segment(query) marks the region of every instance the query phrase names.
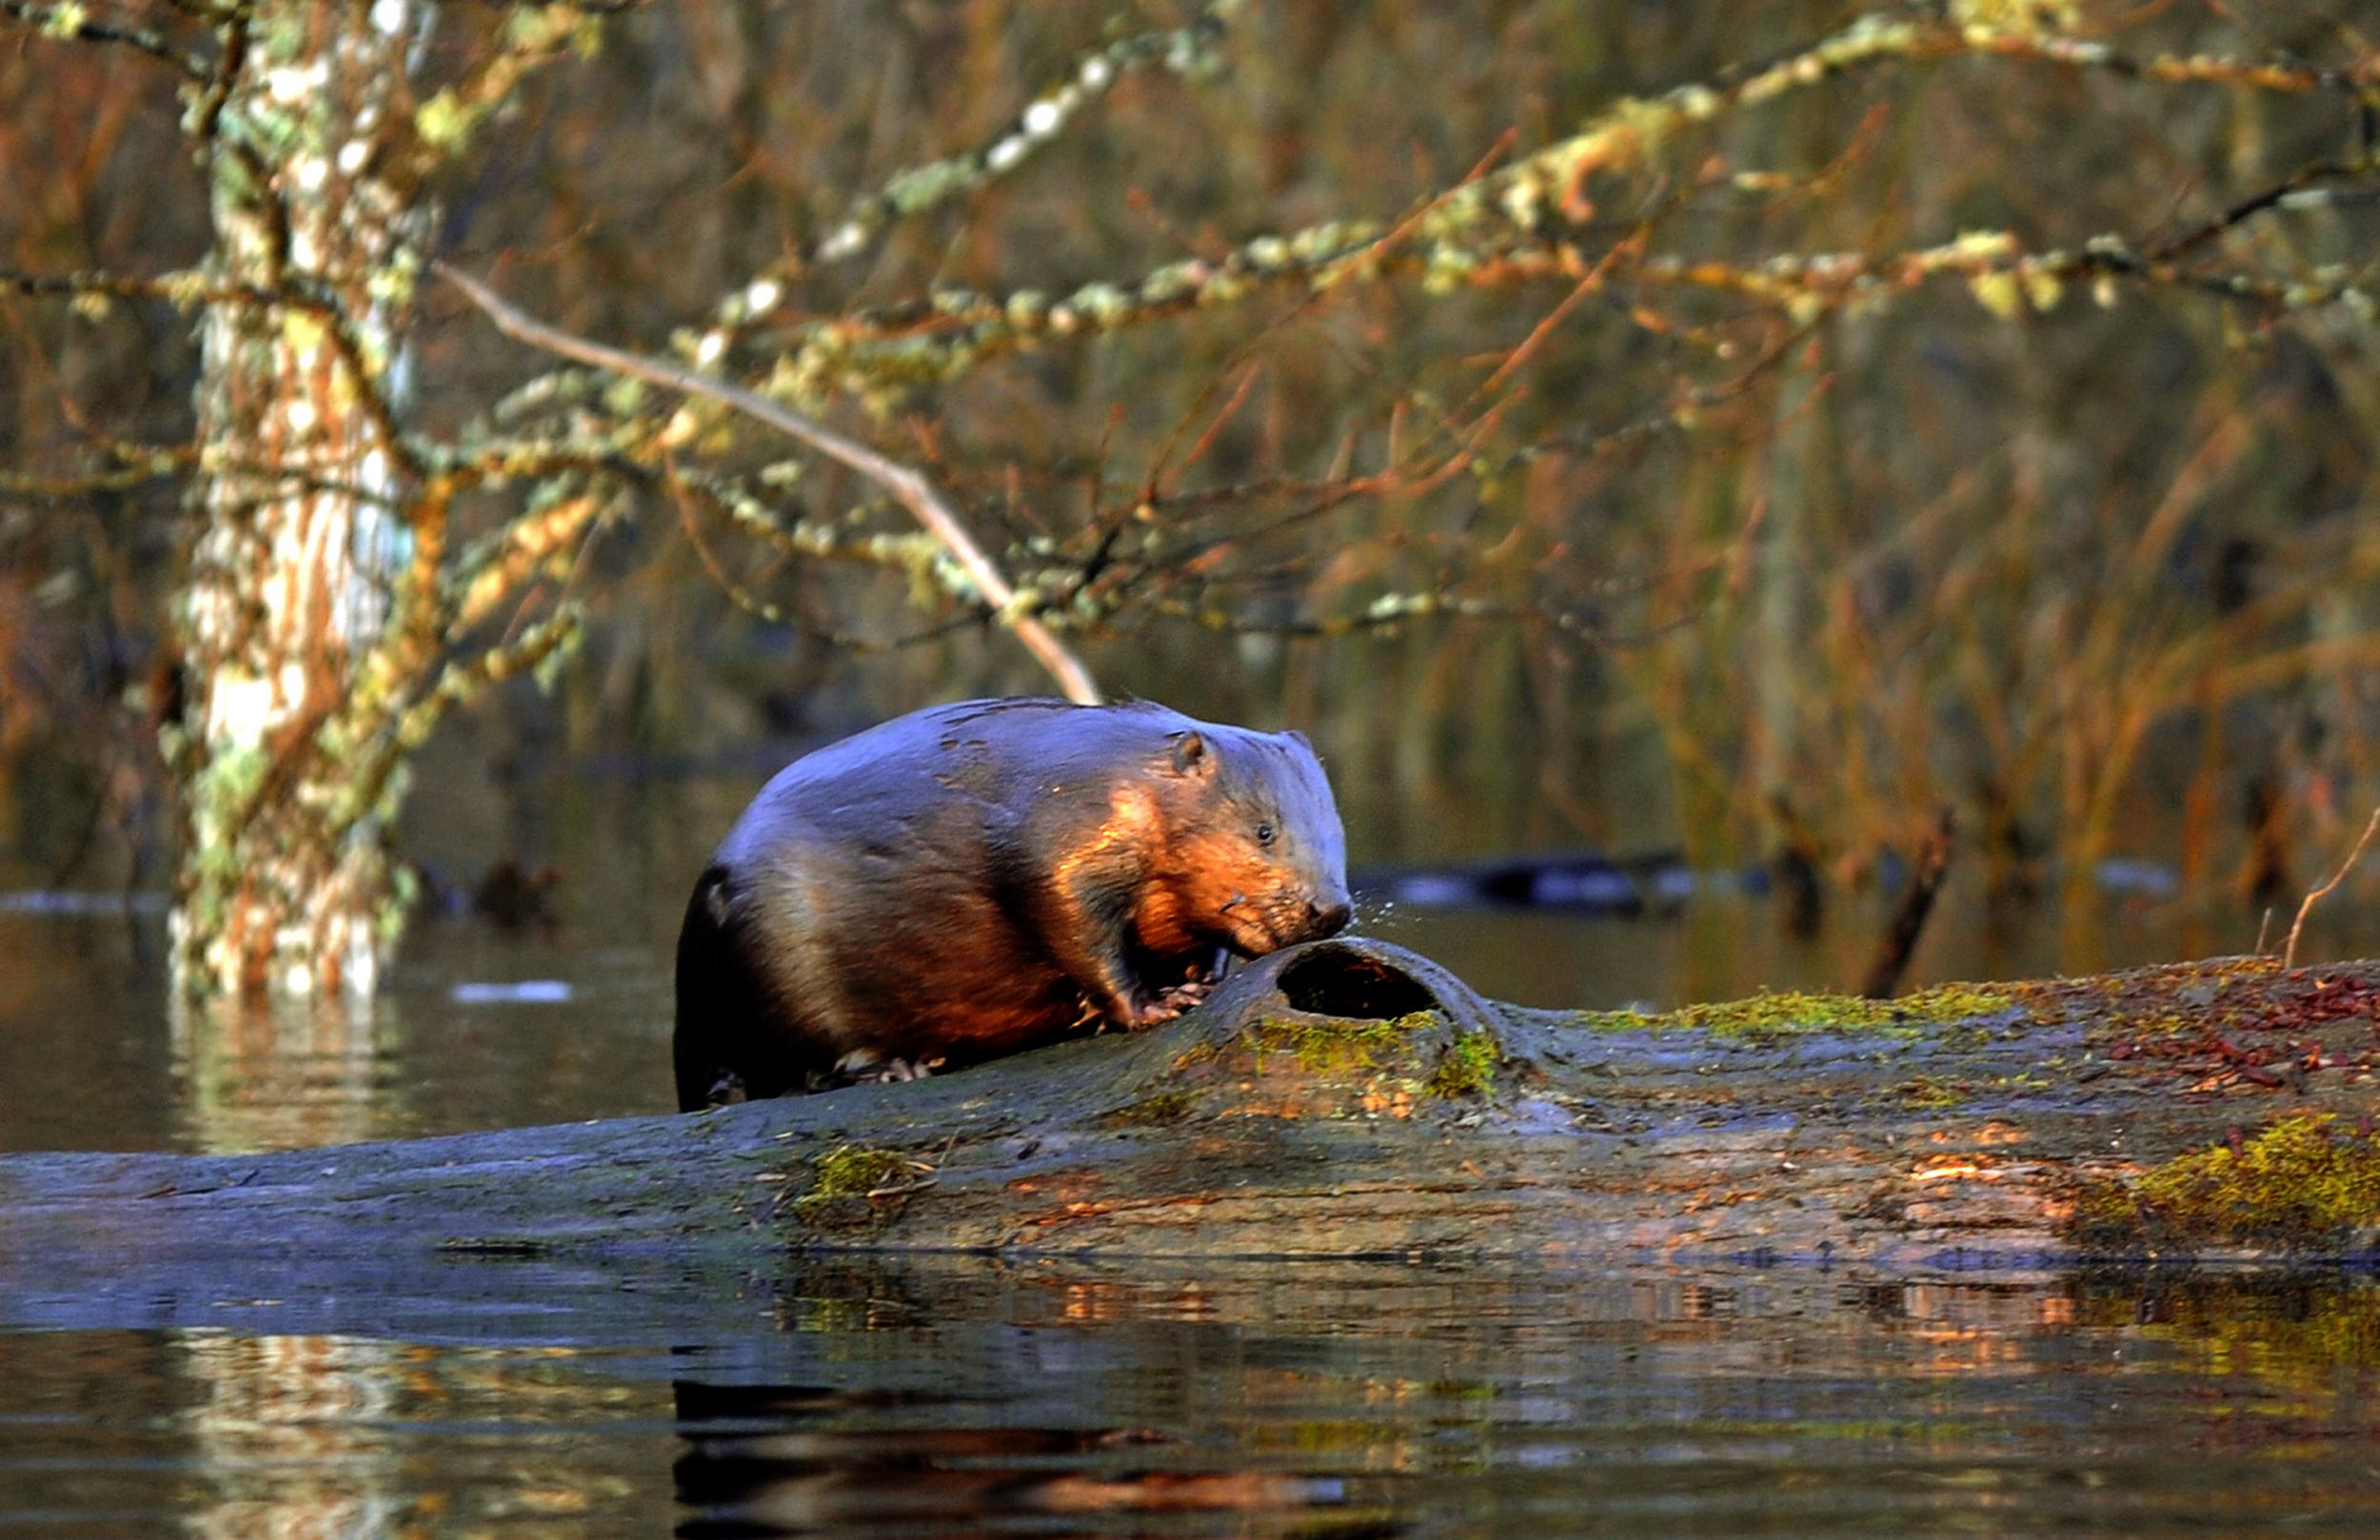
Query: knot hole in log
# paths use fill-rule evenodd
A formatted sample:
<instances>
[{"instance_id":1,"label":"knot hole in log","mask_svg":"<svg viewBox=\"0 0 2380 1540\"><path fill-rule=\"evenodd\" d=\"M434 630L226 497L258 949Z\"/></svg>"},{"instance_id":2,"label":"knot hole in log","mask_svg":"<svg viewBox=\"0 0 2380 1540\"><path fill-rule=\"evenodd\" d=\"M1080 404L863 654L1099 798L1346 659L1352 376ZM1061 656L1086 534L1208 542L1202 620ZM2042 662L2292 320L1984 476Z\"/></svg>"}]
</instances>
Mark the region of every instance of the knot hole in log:
<instances>
[{"instance_id":1,"label":"knot hole in log","mask_svg":"<svg viewBox=\"0 0 2380 1540\"><path fill-rule=\"evenodd\" d=\"M1407 1116L1492 1100L1509 1076L1496 1015L1466 984L1426 958L1386 942L1354 936L1310 943L1268 956L1233 976L1182 1024L1188 1051L1168 1044L1168 1061L1157 1083L1143 1082L1130 1111L1169 1121L1202 1116L1316 1117Z\"/></svg>"},{"instance_id":2,"label":"knot hole in log","mask_svg":"<svg viewBox=\"0 0 2380 1540\"><path fill-rule=\"evenodd\" d=\"M1435 992L1401 970L1375 958L1327 950L1297 957L1281 970L1278 987L1282 999L1294 1009L1315 1016L1371 1020L1393 1019L1440 1006Z\"/></svg>"}]
</instances>

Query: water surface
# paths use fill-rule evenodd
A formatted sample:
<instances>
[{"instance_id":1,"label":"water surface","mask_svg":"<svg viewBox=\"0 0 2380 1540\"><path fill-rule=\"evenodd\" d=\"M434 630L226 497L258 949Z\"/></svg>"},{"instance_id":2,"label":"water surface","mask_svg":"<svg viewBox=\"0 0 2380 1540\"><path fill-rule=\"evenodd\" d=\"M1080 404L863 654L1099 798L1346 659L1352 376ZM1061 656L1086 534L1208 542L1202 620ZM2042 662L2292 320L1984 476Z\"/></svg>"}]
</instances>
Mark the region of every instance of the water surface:
<instances>
[{"instance_id":1,"label":"water surface","mask_svg":"<svg viewBox=\"0 0 2380 1540\"><path fill-rule=\"evenodd\" d=\"M459 1261L329 1290L300 1273L285 1299L12 1297L0 1307L0 1532L271 1534L362 1533L1669 1534L2369 1534L2380 1528L2378 1289L2344 1278L1888 1283L1815 1273L1511 1273L1382 1266L1115 1266L952 1258L782 1265L733 1274Z\"/></svg>"},{"instance_id":2,"label":"water surface","mask_svg":"<svg viewBox=\"0 0 2380 1540\"><path fill-rule=\"evenodd\" d=\"M723 1273L646 1257L591 1266L461 1257L253 1271L171 1287L0 1272L0 1534L2368 1534L2380 1532L2380 1290L2362 1277L1904 1279L1788 1271L1541 1273L1386 1266L1122 1264L967 1257L831 1262L790 1256ZM508 848L564 870L554 925L508 933L473 919L425 918L376 1004L194 1016L167 999L153 904L120 912L95 888L74 902L0 905L0 1149L281 1148L667 1110L668 954L686 881L754 778L704 789L559 784L424 837L433 859ZM1780 987L1839 987L1865 960L1875 904L1840 905L1815 938L1792 938L1761 900L1735 894L1653 919L1374 908L1366 926L1439 957L1493 994L1543 1004L1667 1003ZM2009 976L2183 955L2203 914L2115 899L2088 925L1998 926L1954 901L1918 956L1919 978ZM39 873L0 862L0 890L38 889Z\"/></svg>"}]
</instances>

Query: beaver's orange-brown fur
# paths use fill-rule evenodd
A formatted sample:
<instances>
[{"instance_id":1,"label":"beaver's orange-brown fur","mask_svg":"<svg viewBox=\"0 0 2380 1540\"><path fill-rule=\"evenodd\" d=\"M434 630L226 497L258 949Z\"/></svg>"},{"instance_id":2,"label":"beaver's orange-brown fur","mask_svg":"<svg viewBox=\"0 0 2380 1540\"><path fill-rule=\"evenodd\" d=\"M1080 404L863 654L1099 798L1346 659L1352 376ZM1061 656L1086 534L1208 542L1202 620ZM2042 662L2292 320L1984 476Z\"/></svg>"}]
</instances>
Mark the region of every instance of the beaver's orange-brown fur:
<instances>
[{"instance_id":1,"label":"beaver's orange-brown fur","mask_svg":"<svg viewBox=\"0 0 2380 1540\"><path fill-rule=\"evenodd\" d=\"M902 1076L932 1062L975 1062L1101 1021L1139 1028L1179 1014L1221 949L1251 957L1341 929L1349 917L1341 825L1321 766L1304 738L1200 722L1149 702L1094 707L1031 699L968 701L908 715L804 757L771 780L738 821L697 883L680 938L675 1071L682 1108L817 1087L854 1075Z\"/></svg>"}]
</instances>

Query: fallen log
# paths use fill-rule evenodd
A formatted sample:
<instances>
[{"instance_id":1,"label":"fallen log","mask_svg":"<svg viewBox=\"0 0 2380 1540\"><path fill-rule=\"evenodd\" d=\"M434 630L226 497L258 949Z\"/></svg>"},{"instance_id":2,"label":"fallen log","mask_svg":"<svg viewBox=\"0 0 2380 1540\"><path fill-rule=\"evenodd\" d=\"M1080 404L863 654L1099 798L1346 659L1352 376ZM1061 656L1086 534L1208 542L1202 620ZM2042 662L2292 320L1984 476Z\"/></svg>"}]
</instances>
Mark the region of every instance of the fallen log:
<instances>
[{"instance_id":1,"label":"fallen log","mask_svg":"<svg viewBox=\"0 0 2380 1540\"><path fill-rule=\"evenodd\" d=\"M1380 941L1348 937L1292 949L1240 971L1198 1011L1156 1030L1074 1041L947 1076L669 1116L251 1155L33 1155L0 1157L0 1281L213 1268L231 1277L243 1258L682 1255L690 1261L788 1249L1140 1255L1815 1264L1888 1272L2057 1267L2087 1259L2370 1258L2380 1221L2380 1149L2372 1131L2380 963L2286 971L2271 958L2221 959L2072 980L1932 989L1893 1001L1788 995L1662 1014L1550 1012L1489 1003L1428 959Z\"/></svg>"}]
</instances>

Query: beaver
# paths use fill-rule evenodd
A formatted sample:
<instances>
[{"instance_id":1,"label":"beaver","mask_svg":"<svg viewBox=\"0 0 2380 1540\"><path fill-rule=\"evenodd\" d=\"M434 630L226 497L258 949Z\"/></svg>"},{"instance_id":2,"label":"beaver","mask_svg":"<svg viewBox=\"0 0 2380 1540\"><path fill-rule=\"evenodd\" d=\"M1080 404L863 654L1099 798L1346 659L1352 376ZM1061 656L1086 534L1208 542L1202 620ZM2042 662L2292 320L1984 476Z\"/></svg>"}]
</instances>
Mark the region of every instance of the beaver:
<instances>
[{"instance_id":1,"label":"beaver","mask_svg":"<svg viewBox=\"0 0 2380 1540\"><path fill-rule=\"evenodd\" d=\"M1089 707L1051 698L968 701L905 715L803 757L771 779L732 828L695 886L679 939L673 1055L681 1110L974 1063L1099 1023L1137 1029L1168 1019L1201 997L1223 953L1251 957L1340 931L1350 918L1341 823L1323 769L1305 738L1202 722L1149 701Z\"/></svg>"}]
</instances>

